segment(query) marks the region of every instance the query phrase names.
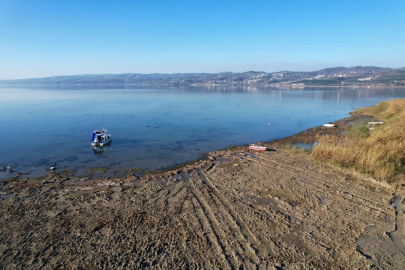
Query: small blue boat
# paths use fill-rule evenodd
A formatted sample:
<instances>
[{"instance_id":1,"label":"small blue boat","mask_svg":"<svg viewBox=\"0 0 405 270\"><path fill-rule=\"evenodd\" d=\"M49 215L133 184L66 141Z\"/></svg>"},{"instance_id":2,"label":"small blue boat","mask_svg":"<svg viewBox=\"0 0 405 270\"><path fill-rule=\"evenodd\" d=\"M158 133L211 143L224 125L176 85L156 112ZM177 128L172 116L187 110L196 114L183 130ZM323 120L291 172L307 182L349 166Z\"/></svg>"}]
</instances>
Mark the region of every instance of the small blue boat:
<instances>
[{"instance_id":1,"label":"small blue boat","mask_svg":"<svg viewBox=\"0 0 405 270\"><path fill-rule=\"evenodd\" d=\"M106 133L107 131L104 127L101 131L99 130L95 130L93 133L92 142L92 146L95 146L102 147L108 144L112 141L112 137L111 135Z\"/></svg>"}]
</instances>

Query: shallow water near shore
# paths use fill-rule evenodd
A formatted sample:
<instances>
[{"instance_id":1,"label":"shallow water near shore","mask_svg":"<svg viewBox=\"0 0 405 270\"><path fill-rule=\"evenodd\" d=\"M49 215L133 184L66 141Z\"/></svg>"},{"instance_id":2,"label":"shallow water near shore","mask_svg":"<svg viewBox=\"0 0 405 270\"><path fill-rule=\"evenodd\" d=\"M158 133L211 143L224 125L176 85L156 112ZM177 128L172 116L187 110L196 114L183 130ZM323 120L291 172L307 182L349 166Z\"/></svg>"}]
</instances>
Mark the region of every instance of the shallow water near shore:
<instances>
[{"instance_id":1,"label":"shallow water near shore","mask_svg":"<svg viewBox=\"0 0 405 270\"><path fill-rule=\"evenodd\" d=\"M53 162L57 162L56 171L71 169L76 170L76 175L85 175L88 169L98 167L108 167L110 172L122 169L160 170L179 165L199 158L202 153L238 145L283 138L307 129L344 118L353 110L360 107L371 106L383 100L405 97L405 89L311 89L305 90L258 88L207 88L199 87L177 88L93 87L75 87L39 86L35 87L0 87L0 124L3 138L0 150L0 169L4 166L11 166L13 172L0 172L0 179L6 179L18 173L29 173L29 178L45 175ZM107 128L113 139L111 145L102 149L93 149L91 145L91 137L93 130Z\"/></svg>"}]
</instances>

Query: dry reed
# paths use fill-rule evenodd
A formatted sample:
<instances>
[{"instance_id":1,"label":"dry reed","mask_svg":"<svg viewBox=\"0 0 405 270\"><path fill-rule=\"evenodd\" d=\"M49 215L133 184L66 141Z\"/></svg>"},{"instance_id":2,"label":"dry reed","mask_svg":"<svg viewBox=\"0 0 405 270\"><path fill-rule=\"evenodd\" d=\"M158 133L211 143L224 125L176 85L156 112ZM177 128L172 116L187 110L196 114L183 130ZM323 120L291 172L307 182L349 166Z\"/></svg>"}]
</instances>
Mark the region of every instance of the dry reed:
<instances>
[{"instance_id":1,"label":"dry reed","mask_svg":"<svg viewBox=\"0 0 405 270\"><path fill-rule=\"evenodd\" d=\"M373 130L368 130L364 122L355 123L348 129L346 134L341 136L325 136L319 139L318 143L313 149L312 154L315 158L330 160L339 165L345 167L352 167L362 172L371 174L378 179L389 181L397 174L403 174L405 171L404 163L405 159L405 98L382 102L372 107L357 110L356 113L366 115L370 115L378 121L383 121L384 125L377 125Z\"/></svg>"}]
</instances>

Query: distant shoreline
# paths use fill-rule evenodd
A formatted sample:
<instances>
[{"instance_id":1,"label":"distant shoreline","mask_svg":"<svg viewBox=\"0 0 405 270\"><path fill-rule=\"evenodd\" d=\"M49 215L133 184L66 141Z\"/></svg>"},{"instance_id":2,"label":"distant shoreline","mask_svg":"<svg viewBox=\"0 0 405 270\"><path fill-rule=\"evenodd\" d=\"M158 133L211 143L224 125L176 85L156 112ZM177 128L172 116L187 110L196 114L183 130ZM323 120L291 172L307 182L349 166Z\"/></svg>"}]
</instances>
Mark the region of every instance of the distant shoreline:
<instances>
[{"instance_id":1,"label":"distant shoreline","mask_svg":"<svg viewBox=\"0 0 405 270\"><path fill-rule=\"evenodd\" d=\"M307 85L303 86L289 85L283 85L275 86L277 85L259 84L240 85L230 84L197 84L193 83L187 84L170 84L166 83L156 84L120 83L98 84L1 84L0 82L0 87L104 87L116 87L120 86L131 87L208 87L222 87L231 88L229 87L237 88L260 87L266 88L283 89L294 89L303 90L313 88L331 88L335 89L339 88L350 89L378 89L391 88L404 89L405 85Z\"/></svg>"}]
</instances>

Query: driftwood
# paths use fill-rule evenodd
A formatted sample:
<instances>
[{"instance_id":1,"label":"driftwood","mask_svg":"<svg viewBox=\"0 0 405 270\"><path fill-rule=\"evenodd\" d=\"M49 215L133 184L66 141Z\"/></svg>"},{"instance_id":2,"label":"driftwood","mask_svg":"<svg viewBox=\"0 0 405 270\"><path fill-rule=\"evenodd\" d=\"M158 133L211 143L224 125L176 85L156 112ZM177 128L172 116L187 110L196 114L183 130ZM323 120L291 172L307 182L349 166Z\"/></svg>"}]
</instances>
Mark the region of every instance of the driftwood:
<instances>
[{"instance_id":1,"label":"driftwood","mask_svg":"<svg viewBox=\"0 0 405 270\"><path fill-rule=\"evenodd\" d=\"M368 130L370 130L374 129L375 126L379 124L384 124L384 122L368 122L367 126Z\"/></svg>"}]
</instances>

